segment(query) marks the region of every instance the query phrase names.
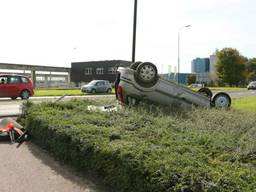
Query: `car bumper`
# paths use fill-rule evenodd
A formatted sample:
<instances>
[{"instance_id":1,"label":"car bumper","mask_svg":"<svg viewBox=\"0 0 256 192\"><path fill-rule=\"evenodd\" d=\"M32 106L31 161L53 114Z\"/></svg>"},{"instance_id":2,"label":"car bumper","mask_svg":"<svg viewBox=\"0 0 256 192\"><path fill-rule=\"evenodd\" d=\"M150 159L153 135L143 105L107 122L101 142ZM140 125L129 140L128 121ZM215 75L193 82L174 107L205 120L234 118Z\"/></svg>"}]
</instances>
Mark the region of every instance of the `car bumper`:
<instances>
[{"instance_id":1,"label":"car bumper","mask_svg":"<svg viewBox=\"0 0 256 192\"><path fill-rule=\"evenodd\" d=\"M84 93L90 93L92 91L88 89L81 89L81 92Z\"/></svg>"}]
</instances>

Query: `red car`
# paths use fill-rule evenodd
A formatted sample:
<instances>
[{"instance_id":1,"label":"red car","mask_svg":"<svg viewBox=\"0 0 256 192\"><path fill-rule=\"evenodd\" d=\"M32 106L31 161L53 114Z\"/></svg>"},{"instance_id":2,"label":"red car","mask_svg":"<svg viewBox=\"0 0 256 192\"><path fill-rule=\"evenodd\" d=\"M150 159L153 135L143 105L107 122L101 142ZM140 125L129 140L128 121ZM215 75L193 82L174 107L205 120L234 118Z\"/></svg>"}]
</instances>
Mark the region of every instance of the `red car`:
<instances>
[{"instance_id":1,"label":"red car","mask_svg":"<svg viewBox=\"0 0 256 192\"><path fill-rule=\"evenodd\" d=\"M11 74L5 75L1 75L0 73L0 97L9 97L14 100L15 99L18 97L20 97L23 99L27 99L34 94L32 81L28 77L20 75L9 75Z\"/></svg>"}]
</instances>

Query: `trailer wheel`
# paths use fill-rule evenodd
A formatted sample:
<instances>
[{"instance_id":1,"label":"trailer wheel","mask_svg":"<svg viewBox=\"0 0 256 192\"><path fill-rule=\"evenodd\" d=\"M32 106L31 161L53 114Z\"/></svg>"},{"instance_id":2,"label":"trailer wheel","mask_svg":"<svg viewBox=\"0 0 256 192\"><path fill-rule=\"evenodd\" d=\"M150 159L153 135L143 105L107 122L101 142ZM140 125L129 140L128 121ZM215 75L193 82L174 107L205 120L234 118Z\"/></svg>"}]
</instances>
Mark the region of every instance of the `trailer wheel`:
<instances>
[{"instance_id":1,"label":"trailer wheel","mask_svg":"<svg viewBox=\"0 0 256 192\"><path fill-rule=\"evenodd\" d=\"M222 109L226 109L230 107L231 103L231 99L229 95L223 92L219 92L221 93L217 93L214 97L212 101L213 106L216 108Z\"/></svg>"},{"instance_id":2,"label":"trailer wheel","mask_svg":"<svg viewBox=\"0 0 256 192\"><path fill-rule=\"evenodd\" d=\"M132 63L130 66L131 69L136 70L139 64L143 63L139 61L138 62Z\"/></svg>"},{"instance_id":3,"label":"trailer wheel","mask_svg":"<svg viewBox=\"0 0 256 192\"><path fill-rule=\"evenodd\" d=\"M140 64L139 64L135 73L135 79L138 84L144 87L150 87L154 86L157 82L159 77L158 78L158 74L157 69L155 65L149 62L145 62Z\"/></svg>"},{"instance_id":4,"label":"trailer wheel","mask_svg":"<svg viewBox=\"0 0 256 192\"><path fill-rule=\"evenodd\" d=\"M208 88L205 87L201 88L198 90L198 94L199 93L206 96L207 97L211 98L213 94L212 95L212 91Z\"/></svg>"}]
</instances>

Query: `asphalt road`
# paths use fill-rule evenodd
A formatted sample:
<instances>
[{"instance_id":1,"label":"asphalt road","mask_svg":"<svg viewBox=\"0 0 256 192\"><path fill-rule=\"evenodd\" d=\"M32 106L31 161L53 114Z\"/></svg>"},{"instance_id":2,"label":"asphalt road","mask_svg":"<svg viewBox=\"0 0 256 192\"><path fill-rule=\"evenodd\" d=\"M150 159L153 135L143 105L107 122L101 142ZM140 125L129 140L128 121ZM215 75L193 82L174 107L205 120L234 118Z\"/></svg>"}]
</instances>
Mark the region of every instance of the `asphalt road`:
<instances>
[{"instance_id":1,"label":"asphalt road","mask_svg":"<svg viewBox=\"0 0 256 192\"><path fill-rule=\"evenodd\" d=\"M13 100L12 100L9 98L0 98L0 117L10 116L14 116L20 114L21 112L21 107L24 100L19 99ZM113 98L114 100L114 95L90 95L86 96L67 96L62 99L64 100L68 100L76 98L84 99L88 99L107 98ZM55 96L51 97L32 97L28 99L35 103L39 103L45 101L55 101L62 97L60 96Z\"/></svg>"},{"instance_id":2,"label":"asphalt road","mask_svg":"<svg viewBox=\"0 0 256 192\"><path fill-rule=\"evenodd\" d=\"M256 90L252 90L240 91L229 91L231 90L227 91L223 90L223 92L224 92L228 93L232 99L237 98L251 96L256 96ZM218 92L222 92L222 91L213 91L214 93Z\"/></svg>"},{"instance_id":3,"label":"asphalt road","mask_svg":"<svg viewBox=\"0 0 256 192\"><path fill-rule=\"evenodd\" d=\"M90 176L83 176L79 175L73 170L71 168L61 164L57 161L56 161L51 157L44 151L31 143L27 143L23 144L18 148L16 148L15 143L11 145L7 138L1 136L0 139L0 191L3 192L71 192L98 192L109 191L103 187L94 179L88 177Z\"/></svg>"}]
</instances>

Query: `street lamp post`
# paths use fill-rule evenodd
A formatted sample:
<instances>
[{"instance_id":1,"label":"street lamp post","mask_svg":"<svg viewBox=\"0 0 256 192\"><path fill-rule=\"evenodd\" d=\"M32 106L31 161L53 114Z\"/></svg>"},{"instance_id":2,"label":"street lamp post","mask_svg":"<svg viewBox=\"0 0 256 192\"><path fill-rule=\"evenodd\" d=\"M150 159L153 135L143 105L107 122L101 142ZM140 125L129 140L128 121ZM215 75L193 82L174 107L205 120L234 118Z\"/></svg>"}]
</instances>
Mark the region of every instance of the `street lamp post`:
<instances>
[{"instance_id":1,"label":"street lamp post","mask_svg":"<svg viewBox=\"0 0 256 192\"><path fill-rule=\"evenodd\" d=\"M187 26L183 26L179 28L178 33L178 67L177 82L179 83L180 68L180 33L182 29L186 27L190 27L192 25L185 25Z\"/></svg>"}]
</instances>

